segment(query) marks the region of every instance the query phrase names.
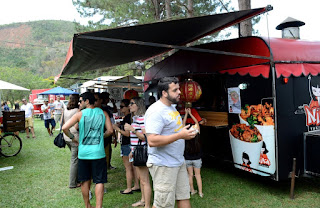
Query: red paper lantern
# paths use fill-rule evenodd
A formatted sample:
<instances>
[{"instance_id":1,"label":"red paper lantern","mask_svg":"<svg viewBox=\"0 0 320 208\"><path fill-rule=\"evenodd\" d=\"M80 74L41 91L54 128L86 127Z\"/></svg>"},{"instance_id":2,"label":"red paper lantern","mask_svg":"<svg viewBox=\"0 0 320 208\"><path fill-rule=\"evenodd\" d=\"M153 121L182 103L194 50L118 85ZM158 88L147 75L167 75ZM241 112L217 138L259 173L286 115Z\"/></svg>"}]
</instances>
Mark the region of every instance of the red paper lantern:
<instances>
[{"instance_id":1,"label":"red paper lantern","mask_svg":"<svg viewBox=\"0 0 320 208\"><path fill-rule=\"evenodd\" d=\"M132 90L129 90L125 91L124 95L124 99L129 99L129 100L133 98L134 97L138 97L138 92L134 90L130 89Z\"/></svg>"},{"instance_id":2,"label":"red paper lantern","mask_svg":"<svg viewBox=\"0 0 320 208\"><path fill-rule=\"evenodd\" d=\"M190 79L186 81L181 83L180 86L181 95L180 96L180 100L186 102L194 102L198 100L201 96L202 94L202 90L200 85L196 82Z\"/></svg>"}]
</instances>

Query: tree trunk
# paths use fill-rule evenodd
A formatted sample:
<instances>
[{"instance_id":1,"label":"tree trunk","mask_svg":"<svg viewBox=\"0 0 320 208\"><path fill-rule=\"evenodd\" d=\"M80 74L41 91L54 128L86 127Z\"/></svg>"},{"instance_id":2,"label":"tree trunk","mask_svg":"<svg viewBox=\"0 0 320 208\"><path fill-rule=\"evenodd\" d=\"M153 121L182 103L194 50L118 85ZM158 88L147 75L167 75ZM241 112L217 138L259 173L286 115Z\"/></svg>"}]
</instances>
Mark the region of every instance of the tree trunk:
<instances>
[{"instance_id":1,"label":"tree trunk","mask_svg":"<svg viewBox=\"0 0 320 208\"><path fill-rule=\"evenodd\" d=\"M160 20L160 5L159 0L151 0L154 7L154 12L155 10L154 17L157 22L158 21Z\"/></svg>"},{"instance_id":2,"label":"tree trunk","mask_svg":"<svg viewBox=\"0 0 320 208\"><path fill-rule=\"evenodd\" d=\"M240 23L239 31L239 35L243 36L241 37L251 36L252 34L252 23L251 19L244 21ZM251 9L251 0L238 0L239 10L244 10Z\"/></svg>"},{"instance_id":3,"label":"tree trunk","mask_svg":"<svg viewBox=\"0 0 320 208\"><path fill-rule=\"evenodd\" d=\"M166 14L166 18L169 19L172 17L171 4L170 5L171 1L172 0L165 0L165 6Z\"/></svg>"},{"instance_id":4,"label":"tree trunk","mask_svg":"<svg viewBox=\"0 0 320 208\"><path fill-rule=\"evenodd\" d=\"M193 17L194 16L193 11L193 0L188 0L187 9L187 17Z\"/></svg>"}]
</instances>

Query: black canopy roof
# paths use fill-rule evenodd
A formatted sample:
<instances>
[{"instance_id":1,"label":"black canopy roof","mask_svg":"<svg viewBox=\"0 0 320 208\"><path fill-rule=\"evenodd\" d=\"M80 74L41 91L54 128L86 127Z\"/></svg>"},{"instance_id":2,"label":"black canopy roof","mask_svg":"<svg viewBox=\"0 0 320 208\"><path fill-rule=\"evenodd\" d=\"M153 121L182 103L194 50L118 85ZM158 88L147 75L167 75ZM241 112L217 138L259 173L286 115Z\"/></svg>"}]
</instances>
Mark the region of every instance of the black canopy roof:
<instances>
[{"instance_id":1,"label":"black canopy roof","mask_svg":"<svg viewBox=\"0 0 320 208\"><path fill-rule=\"evenodd\" d=\"M270 5L268 7L255 9L226 13L175 20L159 22L148 24L125 27L75 34L70 46L65 63L61 72L63 75L76 73L123 64L134 61L146 59L162 53L179 46L184 45L200 38L218 31L252 17L273 9Z\"/></svg>"}]
</instances>

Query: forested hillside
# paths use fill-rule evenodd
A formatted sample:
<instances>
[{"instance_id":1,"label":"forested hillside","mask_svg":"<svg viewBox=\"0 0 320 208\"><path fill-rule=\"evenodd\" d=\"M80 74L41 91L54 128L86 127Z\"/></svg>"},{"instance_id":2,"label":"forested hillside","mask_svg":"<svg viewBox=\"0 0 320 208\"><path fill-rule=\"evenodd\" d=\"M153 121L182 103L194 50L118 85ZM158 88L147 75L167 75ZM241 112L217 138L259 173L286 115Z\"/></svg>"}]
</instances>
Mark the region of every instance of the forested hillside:
<instances>
[{"instance_id":1,"label":"forested hillside","mask_svg":"<svg viewBox=\"0 0 320 208\"><path fill-rule=\"evenodd\" d=\"M65 57L71 40L75 32L74 23L65 21L57 21L53 20L51 21L45 20L47 21L37 21L33 22L9 24L0 26L0 67L8 67L19 68L36 75L39 75L44 78L57 75L60 71L65 60Z\"/></svg>"},{"instance_id":2,"label":"forested hillside","mask_svg":"<svg viewBox=\"0 0 320 208\"><path fill-rule=\"evenodd\" d=\"M64 63L67 52L74 33L76 33L74 26L74 23L65 21L34 21L36 22L19 23L4 25L0 25L0 79L8 82L22 86L31 90L34 89L50 88L54 87L53 79L55 75L59 74ZM15 101L23 99L23 97L28 98L30 92L26 91L20 91L4 90L1 92L1 101L9 101L12 105ZM69 87L69 85L64 87Z\"/></svg>"}]
</instances>

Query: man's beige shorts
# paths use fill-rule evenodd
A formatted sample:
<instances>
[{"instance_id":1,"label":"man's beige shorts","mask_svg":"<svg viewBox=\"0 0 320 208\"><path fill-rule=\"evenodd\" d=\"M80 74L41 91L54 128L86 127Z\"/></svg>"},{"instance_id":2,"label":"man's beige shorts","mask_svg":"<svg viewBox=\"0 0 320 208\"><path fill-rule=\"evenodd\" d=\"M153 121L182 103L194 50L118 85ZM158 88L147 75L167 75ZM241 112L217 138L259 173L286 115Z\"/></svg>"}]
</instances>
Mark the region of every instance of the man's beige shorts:
<instances>
[{"instance_id":1,"label":"man's beige shorts","mask_svg":"<svg viewBox=\"0 0 320 208\"><path fill-rule=\"evenodd\" d=\"M156 166L151 164L147 164L148 167L153 180L154 198L154 203L153 205L157 208L174 208L176 200L184 200L190 198L190 188L187 170L185 164L179 167L174 167Z\"/></svg>"},{"instance_id":2,"label":"man's beige shorts","mask_svg":"<svg viewBox=\"0 0 320 208\"><path fill-rule=\"evenodd\" d=\"M35 126L33 124L33 118L31 117L27 117L29 118L25 118L25 128L31 127Z\"/></svg>"},{"instance_id":3,"label":"man's beige shorts","mask_svg":"<svg viewBox=\"0 0 320 208\"><path fill-rule=\"evenodd\" d=\"M57 125L57 123L60 123L61 115L62 114L54 114L54 119Z\"/></svg>"}]
</instances>

